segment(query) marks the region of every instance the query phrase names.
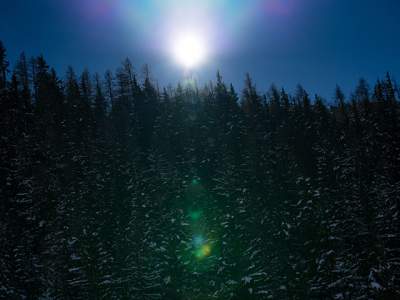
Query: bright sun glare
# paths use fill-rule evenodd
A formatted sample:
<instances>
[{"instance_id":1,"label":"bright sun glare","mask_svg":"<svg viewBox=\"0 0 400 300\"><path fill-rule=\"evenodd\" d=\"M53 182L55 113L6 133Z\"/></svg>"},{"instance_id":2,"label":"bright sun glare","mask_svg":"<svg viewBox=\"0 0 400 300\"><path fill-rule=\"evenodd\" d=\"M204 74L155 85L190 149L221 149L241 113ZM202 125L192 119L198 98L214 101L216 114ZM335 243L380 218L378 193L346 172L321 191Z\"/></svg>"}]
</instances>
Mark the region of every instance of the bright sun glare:
<instances>
[{"instance_id":1,"label":"bright sun glare","mask_svg":"<svg viewBox=\"0 0 400 300\"><path fill-rule=\"evenodd\" d=\"M198 66L204 62L207 56L207 49L205 40L199 35L194 33L186 33L184 34L178 35L177 39L174 42L172 47L174 56L176 61L184 67L188 69L192 69Z\"/></svg>"}]
</instances>

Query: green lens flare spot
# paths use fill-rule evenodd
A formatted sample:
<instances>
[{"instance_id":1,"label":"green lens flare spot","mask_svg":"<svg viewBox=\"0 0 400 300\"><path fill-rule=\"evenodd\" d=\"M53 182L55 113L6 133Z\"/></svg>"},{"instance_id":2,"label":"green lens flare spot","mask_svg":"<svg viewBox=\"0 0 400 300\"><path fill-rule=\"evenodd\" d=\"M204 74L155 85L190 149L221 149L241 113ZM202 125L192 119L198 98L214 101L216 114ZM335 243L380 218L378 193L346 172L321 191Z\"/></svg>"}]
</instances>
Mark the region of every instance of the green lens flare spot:
<instances>
[{"instance_id":1,"label":"green lens flare spot","mask_svg":"<svg viewBox=\"0 0 400 300\"><path fill-rule=\"evenodd\" d=\"M211 246L209 244L205 244L200 247L200 248L195 251L195 254L196 258L201 259L203 259L211 255Z\"/></svg>"},{"instance_id":2,"label":"green lens flare spot","mask_svg":"<svg viewBox=\"0 0 400 300\"><path fill-rule=\"evenodd\" d=\"M200 219L202 215L202 212L200 211L193 211L189 213L190 218L194 221L196 221Z\"/></svg>"}]
</instances>

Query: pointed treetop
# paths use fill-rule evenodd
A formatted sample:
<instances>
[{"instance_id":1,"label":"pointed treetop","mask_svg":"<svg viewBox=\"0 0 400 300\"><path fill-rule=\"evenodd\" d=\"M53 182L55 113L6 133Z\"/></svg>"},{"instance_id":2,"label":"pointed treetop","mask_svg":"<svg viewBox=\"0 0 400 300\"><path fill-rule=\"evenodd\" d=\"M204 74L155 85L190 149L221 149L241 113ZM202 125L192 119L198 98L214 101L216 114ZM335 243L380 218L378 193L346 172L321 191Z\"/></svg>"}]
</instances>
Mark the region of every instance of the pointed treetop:
<instances>
[{"instance_id":1,"label":"pointed treetop","mask_svg":"<svg viewBox=\"0 0 400 300\"><path fill-rule=\"evenodd\" d=\"M5 87L6 83L7 75L8 71L9 63L7 59L6 50L1 41L0 42L0 89Z\"/></svg>"},{"instance_id":2,"label":"pointed treetop","mask_svg":"<svg viewBox=\"0 0 400 300\"><path fill-rule=\"evenodd\" d=\"M335 102L340 106L344 106L345 100L345 96L342 90L339 85L336 85L335 92Z\"/></svg>"}]
</instances>

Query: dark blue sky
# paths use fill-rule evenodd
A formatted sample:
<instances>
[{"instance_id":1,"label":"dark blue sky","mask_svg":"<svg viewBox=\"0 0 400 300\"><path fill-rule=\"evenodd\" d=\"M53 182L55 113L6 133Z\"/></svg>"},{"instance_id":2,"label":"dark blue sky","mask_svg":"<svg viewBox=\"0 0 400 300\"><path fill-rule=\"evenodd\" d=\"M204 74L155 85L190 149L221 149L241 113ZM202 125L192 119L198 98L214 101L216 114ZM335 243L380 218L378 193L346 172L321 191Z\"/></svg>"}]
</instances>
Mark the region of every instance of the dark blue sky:
<instances>
[{"instance_id":1,"label":"dark blue sky","mask_svg":"<svg viewBox=\"0 0 400 300\"><path fill-rule=\"evenodd\" d=\"M341 85L347 93L353 88L360 77L364 77L371 83L389 71L395 78L400 78L400 1L392 0L215 0L215 7L209 7L204 11L212 12L213 25L208 29L221 44L217 46L209 62L195 71L200 81L204 82L214 78L215 70L220 69L226 81L233 82L240 90L246 71L251 73L260 91L265 91L273 82L292 91L298 82L312 93L318 92L330 100L336 83ZM168 1L177 9L180 5L178 0L163 1L157 0L0 0L0 38L7 48L10 60L14 61L23 49L29 56L43 53L48 62L62 74L69 64L79 71L86 66L92 71L104 72L107 68L115 69L123 58L129 56L138 70L145 62L150 65L154 77L163 85L170 83L175 84L182 76L182 70L172 62L162 49L166 47L164 28L170 19L175 18L169 12ZM195 11L199 2L186 0L180 3L189 3ZM203 20L196 22L199 27L209 17L202 15Z\"/></svg>"}]
</instances>

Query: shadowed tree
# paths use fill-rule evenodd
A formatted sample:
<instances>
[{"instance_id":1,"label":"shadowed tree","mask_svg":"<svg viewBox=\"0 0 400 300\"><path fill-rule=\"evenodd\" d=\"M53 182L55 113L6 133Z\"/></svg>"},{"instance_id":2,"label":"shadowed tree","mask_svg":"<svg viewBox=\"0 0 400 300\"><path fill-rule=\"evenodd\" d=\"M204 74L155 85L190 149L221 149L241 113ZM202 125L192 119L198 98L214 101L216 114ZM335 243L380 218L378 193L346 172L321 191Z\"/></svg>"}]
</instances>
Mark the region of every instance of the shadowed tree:
<instances>
[{"instance_id":1,"label":"shadowed tree","mask_svg":"<svg viewBox=\"0 0 400 300\"><path fill-rule=\"evenodd\" d=\"M5 48L0 46L0 287L0 299L131 299L135 300L212 299L395 299L399 292L400 225L399 220L400 171L399 101L395 83L389 74L369 89L367 81L361 80L350 98L336 87L333 104L327 105L318 94L312 99L300 85L293 96L273 85L265 94L259 92L248 74L241 96L217 74L216 80L202 88L191 82L164 89L161 93L147 71L142 81L138 81L130 60L125 60L115 74L108 71L102 81L85 70L78 78L71 67L62 81L41 56L29 61L22 54L9 77Z\"/></svg>"}]
</instances>

